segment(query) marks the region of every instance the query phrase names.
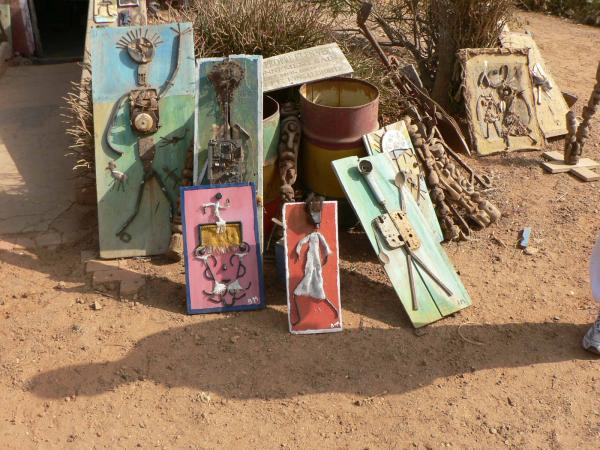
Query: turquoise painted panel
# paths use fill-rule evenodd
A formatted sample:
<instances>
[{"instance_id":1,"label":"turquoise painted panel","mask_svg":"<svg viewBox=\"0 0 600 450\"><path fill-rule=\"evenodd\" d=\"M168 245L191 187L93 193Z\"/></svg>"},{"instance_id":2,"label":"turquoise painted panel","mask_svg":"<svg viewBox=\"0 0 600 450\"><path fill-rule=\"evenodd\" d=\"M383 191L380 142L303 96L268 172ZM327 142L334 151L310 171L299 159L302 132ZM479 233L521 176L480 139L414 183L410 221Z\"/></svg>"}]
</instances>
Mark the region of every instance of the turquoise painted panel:
<instances>
[{"instance_id":1,"label":"turquoise painted panel","mask_svg":"<svg viewBox=\"0 0 600 450\"><path fill-rule=\"evenodd\" d=\"M173 29L177 29L177 23L157 26L96 29L91 31L95 141L100 257L113 258L162 254L167 250L171 233L170 202L177 202L180 182L186 154L193 144L194 126L194 92L193 36L191 31L182 35L180 64L173 85L159 101L160 128L151 136L156 150L152 167L157 175L146 182L138 213L127 230L132 240L126 243L116 235L135 210L141 183L144 178L143 165L139 155L138 136L131 128L129 100L120 105L119 100L132 90L140 88L135 83L137 65L132 63L126 51L116 47L116 42L131 31L159 35L162 41L148 71L149 87L160 91L171 73L175 71L177 60L177 48ZM120 183L109 169L109 163L116 165L115 170L124 174L126 180ZM114 128L109 123L114 109L115 113ZM191 24L181 24L181 30L191 29ZM107 142L107 136L118 151L111 149ZM166 188L166 196L161 189L159 179Z\"/></svg>"},{"instance_id":2,"label":"turquoise painted panel","mask_svg":"<svg viewBox=\"0 0 600 450\"><path fill-rule=\"evenodd\" d=\"M377 203L368 185L358 170L359 159L355 156L332 162L335 172L376 253L384 252L390 260L384 267L401 302L411 321L417 329L463 309L471 304L471 300L465 288L439 242L432 232L428 222L406 187L402 188L403 197L406 201L406 210L411 223L422 244L415 253L425 264L452 292L454 296L450 297L417 264L413 263L414 273L418 274L415 278L415 288L420 307L416 312L412 308L407 260L404 249L391 250L376 236L376 232L372 224L374 219L384 212ZM394 183L395 173L386 155L380 154L365 158L373 164L379 185L390 210L399 210L401 206L397 188Z\"/></svg>"},{"instance_id":3,"label":"turquoise painted panel","mask_svg":"<svg viewBox=\"0 0 600 450\"><path fill-rule=\"evenodd\" d=\"M257 189L258 211L261 245L263 233L262 228L263 209L262 205L263 193L263 120L262 65L262 56L254 55L234 55L229 58L243 66L245 77L234 94L234 98L231 107L231 125L238 124L247 132L250 137L244 157L246 165L244 181L254 182ZM198 185L208 183L206 179L208 151L208 142L213 136L213 125L222 125L224 121L213 85L208 78L208 74L215 65L222 62L225 58L205 58L197 60L197 77L196 130L194 150L195 154L194 163L194 184Z\"/></svg>"},{"instance_id":4,"label":"turquoise painted panel","mask_svg":"<svg viewBox=\"0 0 600 450\"><path fill-rule=\"evenodd\" d=\"M91 29L92 74L101 72L102 76L95 75L93 79L93 102L113 102L119 99L123 93L138 88L136 84L137 74L137 64L132 61L126 50L117 47L117 43L128 33L136 34L141 32L149 37L158 36L162 42L157 46L153 61L149 64L148 73L148 83L154 87L161 87L167 80L177 64L177 36L173 29L177 29L177 24L164 24L166 25L123 27L100 27ZM194 95L195 87L194 69L195 65L193 36L191 23L181 23L181 32L191 30L182 36L181 45L181 58L179 62L179 71L176 82L169 91L167 95Z\"/></svg>"}]
</instances>

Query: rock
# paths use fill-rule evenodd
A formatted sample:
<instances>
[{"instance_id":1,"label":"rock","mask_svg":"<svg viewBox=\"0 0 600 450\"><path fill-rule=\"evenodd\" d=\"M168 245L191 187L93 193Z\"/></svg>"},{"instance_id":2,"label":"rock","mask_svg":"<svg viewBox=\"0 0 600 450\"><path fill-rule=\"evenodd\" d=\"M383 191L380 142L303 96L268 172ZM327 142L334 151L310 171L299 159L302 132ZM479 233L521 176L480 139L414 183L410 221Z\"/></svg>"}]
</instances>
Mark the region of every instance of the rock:
<instances>
[{"instance_id":1,"label":"rock","mask_svg":"<svg viewBox=\"0 0 600 450\"><path fill-rule=\"evenodd\" d=\"M497 434L497 429L495 428L490 428L489 430L490 434L494 434L493 435Z\"/></svg>"},{"instance_id":2,"label":"rock","mask_svg":"<svg viewBox=\"0 0 600 450\"><path fill-rule=\"evenodd\" d=\"M210 403L211 401L211 397L209 393L202 391L199 396L200 400L204 403Z\"/></svg>"},{"instance_id":3,"label":"rock","mask_svg":"<svg viewBox=\"0 0 600 450\"><path fill-rule=\"evenodd\" d=\"M65 283L63 281L59 281L57 285L56 284L54 288L57 290L61 290L65 288Z\"/></svg>"},{"instance_id":4,"label":"rock","mask_svg":"<svg viewBox=\"0 0 600 450\"><path fill-rule=\"evenodd\" d=\"M101 303L97 301L95 301L91 306L92 309L96 311L98 311L102 309L103 307Z\"/></svg>"},{"instance_id":5,"label":"rock","mask_svg":"<svg viewBox=\"0 0 600 450\"><path fill-rule=\"evenodd\" d=\"M523 250L524 254L531 256L537 254L539 251L539 249L530 246Z\"/></svg>"},{"instance_id":6,"label":"rock","mask_svg":"<svg viewBox=\"0 0 600 450\"><path fill-rule=\"evenodd\" d=\"M427 328L416 328L418 329L414 329L413 333L417 336L419 337L423 336L428 333L428 332Z\"/></svg>"}]
</instances>

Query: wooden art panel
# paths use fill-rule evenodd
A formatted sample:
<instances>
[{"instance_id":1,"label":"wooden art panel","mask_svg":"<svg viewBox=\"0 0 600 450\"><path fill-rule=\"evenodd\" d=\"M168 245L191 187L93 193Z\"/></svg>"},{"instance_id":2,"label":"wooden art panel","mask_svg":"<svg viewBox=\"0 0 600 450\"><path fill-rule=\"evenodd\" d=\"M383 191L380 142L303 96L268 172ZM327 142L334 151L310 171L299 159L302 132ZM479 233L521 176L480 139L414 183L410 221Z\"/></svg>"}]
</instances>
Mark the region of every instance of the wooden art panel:
<instances>
[{"instance_id":1,"label":"wooden art panel","mask_svg":"<svg viewBox=\"0 0 600 450\"><path fill-rule=\"evenodd\" d=\"M99 24L103 24L116 23L118 18L117 0L93 0L94 6L93 14L95 23Z\"/></svg>"},{"instance_id":2,"label":"wooden art panel","mask_svg":"<svg viewBox=\"0 0 600 450\"><path fill-rule=\"evenodd\" d=\"M532 35L527 33L513 32L504 32L500 36L502 46L509 49L529 49L529 67L534 85L534 103L538 121L541 129L546 139L567 134L566 116L569 109L560 89L552 76Z\"/></svg>"},{"instance_id":3,"label":"wooden art panel","mask_svg":"<svg viewBox=\"0 0 600 450\"><path fill-rule=\"evenodd\" d=\"M192 146L194 127L194 49L191 23L140 27L96 28L91 31L95 146L100 255L104 258L113 258L162 254L167 250L171 234L171 212L178 198L178 190L187 150ZM158 120L152 120L153 124L159 123L156 130L142 133L134 129L133 113L138 119L138 126L146 126L145 120L149 115L137 115L130 93L146 89L155 90L159 100L148 103L157 107ZM127 44L141 37L153 42L154 52L151 62L143 65L135 63L128 51ZM145 80L146 86L139 86L140 76Z\"/></svg>"},{"instance_id":4,"label":"wooden art panel","mask_svg":"<svg viewBox=\"0 0 600 450\"><path fill-rule=\"evenodd\" d=\"M431 200L422 168L415 151L406 125L403 120L384 127L363 137L363 141L368 154L372 155L384 153L388 156L391 165L395 174L402 170L406 173L410 174L408 187L435 236L442 242L444 237Z\"/></svg>"},{"instance_id":5,"label":"wooden art panel","mask_svg":"<svg viewBox=\"0 0 600 450\"><path fill-rule=\"evenodd\" d=\"M259 309L264 307L265 303L256 201L254 185L250 183L214 186L208 185L181 188L181 197L186 275L187 303L188 313L195 314Z\"/></svg>"},{"instance_id":6,"label":"wooden art panel","mask_svg":"<svg viewBox=\"0 0 600 450\"><path fill-rule=\"evenodd\" d=\"M538 122L534 106L533 87L529 71L528 50L488 49L462 49L457 53L462 66L463 78L463 93L472 144L480 156L503 152L521 150L541 150L544 145L544 138Z\"/></svg>"},{"instance_id":7,"label":"wooden art panel","mask_svg":"<svg viewBox=\"0 0 600 450\"><path fill-rule=\"evenodd\" d=\"M285 203L283 209L284 235L284 245L286 257L286 282L288 309L288 319L290 332L294 334L309 334L342 331L342 316L340 295L337 211L337 201L323 202L320 225L318 229L311 220L304 203Z\"/></svg>"},{"instance_id":8,"label":"wooden art panel","mask_svg":"<svg viewBox=\"0 0 600 450\"><path fill-rule=\"evenodd\" d=\"M196 123L194 151L194 185L208 184L208 147L210 139L215 139L218 128L223 126L225 122L214 85L209 79L209 75L215 66L227 60L238 64L243 69L243 77L241 83L233 92L233 100L230 106L230 127L239 126L245 135L243 149L243 168L242 181L254 183L257 188L257 196L260 200L258 207L259 218L263 216L262 204L263 192L263 111L262 76L262 57L249 55L235 55L228 58L202 58L197 61L197 76ZM259 223L262 242L262 219Z\"/></svg>"},{"instance_id":9,"label":"wooden art panel","mask_svg":"<svg viewBox=\"0 0 600 450\"><path fill-rule=\"evenodd\" d=\"M471 299L436 236L432 233L428 223L406 186L402 188L402 198L405 203L407 217L412 227L412 233L420 242L420 246L414 253L434 276L449 290L449 294L413 259L410 267L404 247L393 249L386 244L380 232L375 229L375 220L386 212L378 203L372 190L358 168L359 162L365 160L371 163L373 169L372 173L389 210L394 211L402 210L398 187L394 183L394 171L385 154L379 154L365 158L350 157L335 161L332 164L348 199L358 217L373 248L380 259L401 302L413 325L417 328L424 326L467 307L471 304ZM410 280L411 272L414 280L415 298L412 297ZM419 306L415 309L413 303L414 299Z\"/></svg>"}]
</instances>

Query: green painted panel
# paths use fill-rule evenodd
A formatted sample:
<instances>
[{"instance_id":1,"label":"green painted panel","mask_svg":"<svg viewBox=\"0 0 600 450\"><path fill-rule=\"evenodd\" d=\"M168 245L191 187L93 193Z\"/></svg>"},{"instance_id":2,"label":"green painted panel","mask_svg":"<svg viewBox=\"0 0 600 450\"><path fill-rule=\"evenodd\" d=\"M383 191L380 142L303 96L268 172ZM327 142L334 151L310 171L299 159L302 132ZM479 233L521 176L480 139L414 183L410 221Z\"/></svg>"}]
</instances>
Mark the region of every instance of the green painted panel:
<instances>
[{"instance_id":1,"label":"green painted panel","mask_svg":"<svg viewBox=\"0 0 600 450\"><path fill-rule=\"evenodd\" d=\"M100 240L100 255L104 258L114 258L160 254L167 250L171 233L170 206L155 178L146 184L139 213L127 230L133 239L126 244L115 235L134 210L140 184L144 173L137 149L137 138L131 131L128 108L123 108L117 116L113 137L116 147L125 152L120 156L107 147L102 136L114 105L105 103L94 103L94 117L96 133L96 177L97 181ZM194 101L192 96L171 96L160 100L161 127L154 135L157 149L153 167L161 176L167 188L170 199L177 201L180 180L186 153L192 144L193 128ZM117 169L127 174L127 181L120 187L107 168L110 160L117 164Z\"/></svg>"},{"instance_id":2,"label":"green painted panel","mask_svg":"<svg viewBox=\"0 0 600 450\"><path fill-rule=\"evenodd\" d=\"M244 78L235 92L231 109L231 126L237 124L243 128L250 137L245 150L245 172L244 181L255 183L257 192L259 224L261 244L263 235L262 228L263 206L262 208L263 188L263 119L262 66L262 57L255 55L232 55L229 59L240 64L244 70ZM224 121L213 85L208 78L208 74L215 65L221 62L226 58L202 58L197 61L197 73L198 77L196 107L196 130L194 150L195 154L194 163L194 185L207 184L206 175L206 166L208 155L208 141L213 138L213 126L222 125Z\"/></svg>"},{"instance_id":3,"label":"green painted panel","mask_svg":"<svg viewBox=\"0 0 600 450\"><path fill-rule=\"evenodd\" d=\"M424 326L463 309L471 304L471 299L452 265L437 239L433 234L427 220L406 187L402 187L403 197L406 201L406 210L411 223L422 245L415 253L425 264L452 292L453 296L449 297L417 264L413 262L414 273L418 274L415 278L415 287L420 309L413 311L412 306L406 256L404 249L390 250L376 235L372 224L374 219L384 212L377 203L368 185L358 170L359 159L355 156L332 162L333 168L369 239L376 253L380 254L380 248L387 254L389 261L384 267L405 310L416 328ZM394 184L395 172L386 155L380 154L365 158L373 164L379 185L390 210L400 210L400 198L398 189Z\"/></svg>"},{"instance_id":4,"label":"green painted panel","mask_svg":"<svg viewBox=\"0 0 600 450\"><path fill-rule=\"evenodd\" d=\"M363 141L368 154L371 155L382 153L381 141L384 135L388 131L396 131L401 133L402 137L402 148L407 149L395 162L390 154L390 163L395 173L399 172L399 167L417 174L419 178L419 185L413 194L417 201L419 206L438 242L444 241L444 237L432 202L429 193L421 165L417 158L411 139L404 121L401 121L388 125L370 134L363 136Z\"/></svg>"}]
</instances>

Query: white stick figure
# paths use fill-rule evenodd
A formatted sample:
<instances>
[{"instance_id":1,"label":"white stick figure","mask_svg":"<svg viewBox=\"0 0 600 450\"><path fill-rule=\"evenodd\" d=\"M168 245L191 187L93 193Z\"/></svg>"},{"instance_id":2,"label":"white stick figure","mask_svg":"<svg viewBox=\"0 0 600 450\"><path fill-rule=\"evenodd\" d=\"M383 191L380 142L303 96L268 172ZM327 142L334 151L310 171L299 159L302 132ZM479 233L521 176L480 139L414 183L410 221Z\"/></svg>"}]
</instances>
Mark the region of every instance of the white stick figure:
<instances>
[{"instance_id":1,"label":"white stick figure","mask_svg":"<svg viewBox=\"0 0 600 450\"><path fill-rule=\"evenodd\" d=\"M217 192L216 196L216 201L203 204L202 206L204 214L206 214L206 207L214 207L214 213L217 219L216 222L217 229L217 233L224 233L225 229L226 221L222 219L220 214L220 210L228 208L230 205L230 199L225 200L225 204L221 205L222 194Z\"/></svg>"}]
</instances>

